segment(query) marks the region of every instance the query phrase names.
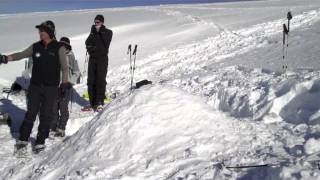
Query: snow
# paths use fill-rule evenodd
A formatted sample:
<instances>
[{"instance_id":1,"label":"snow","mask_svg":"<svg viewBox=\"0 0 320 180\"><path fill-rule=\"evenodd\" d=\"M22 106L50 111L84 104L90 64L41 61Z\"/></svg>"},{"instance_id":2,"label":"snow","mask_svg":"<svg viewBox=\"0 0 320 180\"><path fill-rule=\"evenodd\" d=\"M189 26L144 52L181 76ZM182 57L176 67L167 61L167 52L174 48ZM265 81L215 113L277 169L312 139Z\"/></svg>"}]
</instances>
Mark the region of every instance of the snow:
<instances>
[{"instance_id":1,"label":"snow","mask_svg":"<svg viewBox=\"0 0 320 180\"><path fill-rule=\"evenodd\" d=\"M0 126L0 178L6 179L184 179L320 179L320 173L316 166L319 159L320 105L317 99L320 95L319 46L318 39L320 24L320 2L313 0L308 1L296 0L269 1L237 2L228 3L189 5L176 5L94 10L47 13L34 13L23 15L10 15L0 17L0 27L5 27L4 22L15 19L24 20L22 24L32 27L41 19L49 17L54 19L63 31L70 34L75 53L81 63L85 60L84 41L88 33L88 25L95 13L104 13L110 20L110 27L115 33L110 56L111 67L108 76L108 92L117 92L117 98L105 107L102 113L82 113L79 108L86 103L80 96L86 91L85 82L75 86L74 101L65 139L48 138L46 151L39 155L30 155L30 159L17 159L12 155L15 138L25 110L25 95L21 93L10 96L9 100L1 100L1 111L9 112L15 121L11 129L4 126ZM139 44L135 82L145 79L152 80L154 84L129 92L130 81L128 59L126 51L128 43ZM282 24L286 22L285 17L287 10L292 10L294 17L292 21L287 61L289 68L287 72L282 71ZM11 52L22 48L37 37L25 37L22 44L18 41L6 46L0 45L0 51ZM19 72L17 64L2 66L0 85L8 86L12 68ZM267 164L271 166L243 169L232 169L227 167ZM17 30L0 36L3 41L9 43L6 38L18 39L21 35L14 37ZM70 28L65 20L74 20L79 18L83 19ZM14 25L15 21L10 21L9 26ZM27 33L35 31L26 28ZM36 127L31 136L35 137Z\"/></svg>"},{"instance_id":2,"label":"snow","mask_svg":"<svg viewBox=\"0 0 320 180\"><path fill-rule=\"evenodd\" d=\"M305 149L306 153L311 154L316 153L320 151L319 140L312 138L308 140L305 145Z\"/></svg>"},{"instance_id":3,"label":"snow","mask_svg":"<svg viewBox=\"0 0 320 180\"><path fill-rule=\"evenodd\" d=\"M96 179L100 177L104 177L112 179L118 177L125 179L169 179L179 174L185 175L190 171L200 170L199 175L207 176L206 167L223 152L227 154L246 154L247 147L260 149L262 144L271 146L274 142L269 139L272 134L265 129L265 125L258 126L251 123L238 121L227 115L216 112L200 98L189 94L173 86L163 85L154 85L137 91L130 96L126 94L110 104L108 109L93 119L68 140L53 149L41 158L45 165L40 165L38 168L51 173L33 173L30 178L59 179L65 175L69 178L81 178ZM33 168L25 166L19 172L23 172L25 168ZM199 167L193 167L195 163ZM234 161L235 157L229 160ZM61 163L66 165L61 167ZM69 156L62 155L67 153ZM19 178L14 176L11 178Z\"/></svg>"}]
</instances>

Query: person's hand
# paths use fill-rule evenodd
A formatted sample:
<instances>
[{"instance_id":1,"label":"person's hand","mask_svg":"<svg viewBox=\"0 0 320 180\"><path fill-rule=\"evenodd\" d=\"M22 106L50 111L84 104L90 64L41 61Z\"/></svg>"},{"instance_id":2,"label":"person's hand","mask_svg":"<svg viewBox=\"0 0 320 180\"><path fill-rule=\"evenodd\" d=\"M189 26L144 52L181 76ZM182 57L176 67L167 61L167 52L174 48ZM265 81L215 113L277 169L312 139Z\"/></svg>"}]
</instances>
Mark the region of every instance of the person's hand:
<instances>
[{"instance_id":1,"label":"person's hand","mask_svg":"<svg viewBox=\"0 0 320 180\"><path fill-rule=\"evenodd\" d=\"M60 88L61 96L62 98L66 98L68 93L72 87L72 84L69 82L65 82L61 84L60 83Z\"/></svg>"},{"instance_id":2,"label":"person's hand","mask_svg":"<svg viewBox=\"0 0 320 180\"><path fill-rule=\"evenodd\" d=\"M96 48L95 46L87 45L86 48L89 54L91 55L95 52Z\"/></svg>"},{"instance_id":3,"label":"person's hand","mask_svg":"<svg viewBox=\"0 0 320 180\"><path fill-rule=\"evenodd\" d=\"M91 28L91 33L97 32L96 31L95 25L92 25Z\"/></svg>"},{"instance_id":4,"label":"person's hand","mask_svg":"<svg viewBox=\"0 0 320 180\"><path fill-rule=\"evenodd\" d=\"M0 64L4 64L2 63L7 64L8 62L8 56L4 55L1 55L0 53Z\"/></svg>"}]
</instances>

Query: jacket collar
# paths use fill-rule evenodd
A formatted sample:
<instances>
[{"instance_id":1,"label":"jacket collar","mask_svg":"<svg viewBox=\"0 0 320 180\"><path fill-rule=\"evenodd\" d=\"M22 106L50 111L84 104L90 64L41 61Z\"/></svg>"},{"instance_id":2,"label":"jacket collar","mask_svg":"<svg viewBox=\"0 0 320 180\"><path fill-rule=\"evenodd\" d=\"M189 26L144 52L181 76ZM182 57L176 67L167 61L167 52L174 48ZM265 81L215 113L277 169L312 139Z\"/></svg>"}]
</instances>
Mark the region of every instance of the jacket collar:
<instances>
[{"instance_id":1,"label":"jacket collar","mask_svg":"<svg viewBox=\"0 0 320 180\"><path fill-rule=\"evenodd\" d=\"M58 42L54 39L48 44L47 45L47 46L46 45L44 41L40 40L39 43L44 47L49 47L51 45L53 45L51 44Z\"/></svg>"},{"instance_id":2,"label":"jacket collar","mask_svg":"<svg viewBox=\"0 0 320 180\"><path fill-rule=\"evenodd\" d=\"M96 33L94 34L101 32L104 32L106 29L107 28L103 25L102 24L99 32L97 32L97 31L94 25L91 27L91 33Z\"/></svg>"}]
</instances>

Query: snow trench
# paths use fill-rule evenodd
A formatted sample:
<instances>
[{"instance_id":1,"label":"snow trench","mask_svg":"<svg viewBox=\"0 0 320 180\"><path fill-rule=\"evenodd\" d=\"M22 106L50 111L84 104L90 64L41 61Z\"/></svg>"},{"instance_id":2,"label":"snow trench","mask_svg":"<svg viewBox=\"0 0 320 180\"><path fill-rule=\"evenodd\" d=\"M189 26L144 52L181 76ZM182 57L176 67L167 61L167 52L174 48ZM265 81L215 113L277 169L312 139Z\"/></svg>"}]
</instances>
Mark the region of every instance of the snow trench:
<instances>
[{"instance_id":1,"label":"snow trench","mask_svg":"<svg viewBox=\"0 0 320 180\"><path fill-rule=\"evenodd\" d=\"M187 91L201 96L215 109L227 112L237 118L242 118L252 120L262 120L269 122L285 121L289 123L298 124L302 123L311 124L317 124L319 121L319 115L320 105L317 99L320 95L319 82L319 72L292 72L286 78L283 74L279 74L261 69L247 69L243 67L236 66L218 70L213 73L216 75L199 76L176 80L169 82L175 85L181 87Z\"/></svg>"}]
</instances>

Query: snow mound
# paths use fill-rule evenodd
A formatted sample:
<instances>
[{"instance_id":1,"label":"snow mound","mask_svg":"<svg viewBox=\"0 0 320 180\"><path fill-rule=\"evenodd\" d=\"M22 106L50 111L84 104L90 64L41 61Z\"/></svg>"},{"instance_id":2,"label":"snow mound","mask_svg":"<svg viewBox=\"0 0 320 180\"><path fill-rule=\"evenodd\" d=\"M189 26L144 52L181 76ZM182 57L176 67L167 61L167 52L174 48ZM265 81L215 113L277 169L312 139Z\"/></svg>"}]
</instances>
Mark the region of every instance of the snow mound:
<instances>
[{"instance_id":1,"label":"snow mound","mask_svg":"<svg viewBox=\"0 0 320 180\"><path fill-rule=\"evenodd\" d=\"M311 80L293 84L293 80L288 82L292 84L291 87L288 92L277 98L273 100L273 105L270 111L270 115L273 116L273 120L277 120L274 115L278 115L281 119L294 124L299 124L303 123L310 124L314 125L320 122L319 110L320 112L320 104L318 98L320 95L320 82L317 78L316 80ZM283 90L280 90L274 94L277 94ZM285 89L287 88L283 87Z\"/></svg>"},{"instance_id":2,"label":"snow mound","mask_svg":"<svg viewBox=\"0 0 320 180\"><path fill-rule=\"evenodd\" d=\"M214 162L231 155L230 161L238 161L249 162L253 159L243 157L255 154L266 146L270 146L275 141L271 133L262 125L254 125L248 122L238 121L226 115L213 110L201 98L191 95L172 86L157 85L138 90L133 94L122 97L109 105L104 112L89 122L74 135L48 153L32 166L24 166L20 172L18 177L29 177L33 179L57 179L61 178L68 179L97 179L102 176L106 179L172 179L176 177L183 177L192 176L203 177L212 176L215 172L211 168Z\"/></svg>"},{"instance_id":3,"label":"snow mound","mask_svg":"<svg viewBox=\"0 0 320 180\"><path fill-rule=\"evenodd\" d=\"M318 139L310 138L312 139L309 139L306 143L304 147L305 147L305 149L306 153L311 154L320 152L320 140Z\"/></svg>"}]
</instances>

